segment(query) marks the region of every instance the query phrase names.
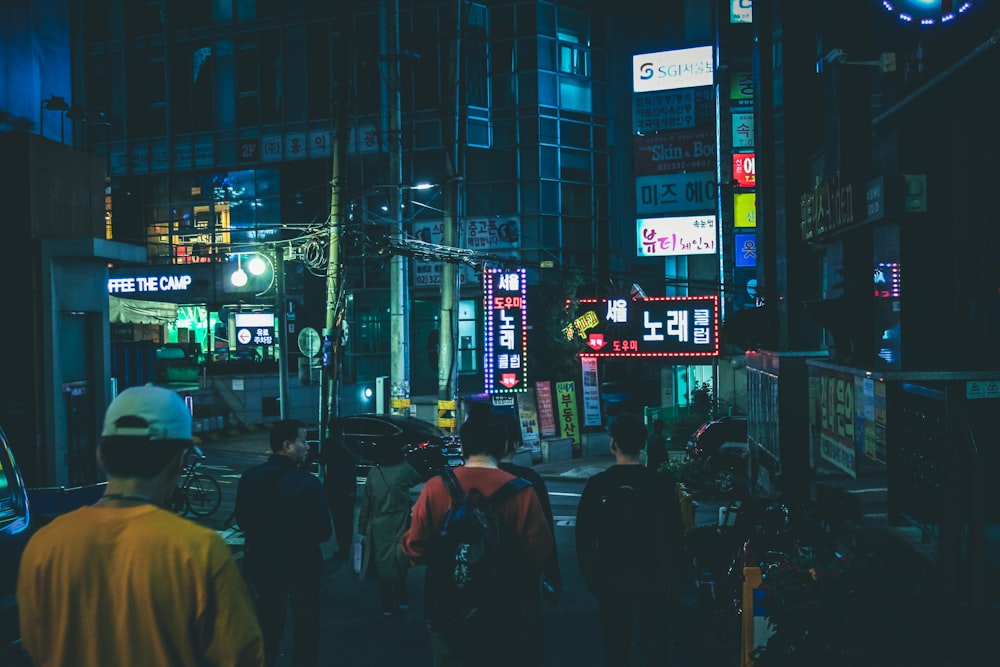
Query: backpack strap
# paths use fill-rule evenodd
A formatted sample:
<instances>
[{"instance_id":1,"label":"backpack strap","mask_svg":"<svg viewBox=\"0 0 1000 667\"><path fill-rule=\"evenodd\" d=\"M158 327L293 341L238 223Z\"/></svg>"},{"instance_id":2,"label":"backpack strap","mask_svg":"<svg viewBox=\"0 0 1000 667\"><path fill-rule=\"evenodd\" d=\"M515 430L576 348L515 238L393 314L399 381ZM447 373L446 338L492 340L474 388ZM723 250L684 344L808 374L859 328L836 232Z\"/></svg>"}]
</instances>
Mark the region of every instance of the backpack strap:
<instances>
[{"instance_id":1,"label":"backpack strap","mask_svg":"<svg viewBox=\"0 0 1000 667\"><path fill-rule=\"evenodd\" d=\"M525 488L532 486L530 482L520 477L516 477L506 483L490 496L488 500L492 507L496 508ZM442 471L440 475L451 497L453 505L459 505L466 501L467 494L461 487L452 469L448 468Z\"/></svg>"},{"instance_id":2,"label":"backpack strap","mask_svg":"<svg viewBox=\"0 0 1000 667\"><path fill-rule=\"evenodd\" d=\"M518 477L507 482L489 497L488 502L495 509L524 489L532 486L530 482L522 478Z\"/></svg>"},{"instance_id":3,"label":"backpack strap","mask_svg":"<svg viewBox=\"0 0 1000 667\"><path fill-rule=\"evenodd\" d=\"M463 491L452 469L446 468L439 474L448 490L452 500L452 504L457 506L464 502L467 494Z\"/></svg>"}]
</instances>

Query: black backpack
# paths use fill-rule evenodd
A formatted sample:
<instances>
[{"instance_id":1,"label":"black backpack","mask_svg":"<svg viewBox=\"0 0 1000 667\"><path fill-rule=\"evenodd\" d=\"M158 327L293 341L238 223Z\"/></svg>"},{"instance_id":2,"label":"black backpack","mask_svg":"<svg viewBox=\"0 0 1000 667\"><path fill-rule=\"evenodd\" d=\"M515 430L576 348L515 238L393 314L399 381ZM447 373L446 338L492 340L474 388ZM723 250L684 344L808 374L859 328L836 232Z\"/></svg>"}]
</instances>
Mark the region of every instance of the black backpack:
<instances>
[{"instance_id":1,"label":"black backpack","mask_svg":"<svg viewBox=\"0 0 1000 667\"><path fill-rule=\"evenodd\" d=\"M662 543L656 526L650 519L649 507L653 499L647 484L621 483L609 488L599 496L596 520L596 540L593 564L593 585L603 592L637 593L652 585L657 571L663 565L657 563L657 555L663 556Z\"/></svg>"},{"instance_id":2,"label":"black backpack","mask_svg":"<svg viewBox=\"0 0 1000 667\"><path fill-rule=\"evenodd\" d=\"M506 593L511 587L507 573L501 522L495 510L531 484L522 478L512 479L490 496L485 496L477 489L463 491L451 469L440 474L451 496L452 503L444 518L431 552L426 575L426 609L432 623L448 630L490 629L503 610Z\"/></svg>"}]
</instances>

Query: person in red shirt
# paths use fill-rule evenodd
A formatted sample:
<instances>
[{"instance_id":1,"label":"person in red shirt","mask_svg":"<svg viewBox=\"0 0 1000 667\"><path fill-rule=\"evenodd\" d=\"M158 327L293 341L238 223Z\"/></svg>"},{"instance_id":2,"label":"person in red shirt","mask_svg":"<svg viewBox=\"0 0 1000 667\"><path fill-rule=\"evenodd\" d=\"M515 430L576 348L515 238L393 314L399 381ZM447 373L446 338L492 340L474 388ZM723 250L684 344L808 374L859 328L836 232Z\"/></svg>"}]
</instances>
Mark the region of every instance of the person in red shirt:
<instances>
[{"instance_id":1,"label":"person in red shirt","mask_svg":"<svg viewBox=\"0 0 1000 667\"><path fill-rule=\"evenodd\" d=\"M497 616L512 627L495 627L480 631L454 625L434 616L434 602L427 591L425 601L434 665L476 666L517 664L522 646L515 640L517 614L505 612L517 610L517 599L506 599ZM495 509L501 525L501 541L505 558L511 567L506 571L511 580L504 590L511 592L521 591L521 581L530 578L536 579L547 563L553 548L552 532L535 491L528 486ZM515 477L499 468L498 463L506 447L506 434L502 423L493 419L468 420L460 429L466 464L453 471L463 491L477 489L485 496L490 496ZM410 527L401 540L401 548L414 564L428 564L445 515L452 506L452 497L442 477L437 475L426 482L412 510ZM495 641L502 635L504 642Z\"/></svg>"}]
</instances>

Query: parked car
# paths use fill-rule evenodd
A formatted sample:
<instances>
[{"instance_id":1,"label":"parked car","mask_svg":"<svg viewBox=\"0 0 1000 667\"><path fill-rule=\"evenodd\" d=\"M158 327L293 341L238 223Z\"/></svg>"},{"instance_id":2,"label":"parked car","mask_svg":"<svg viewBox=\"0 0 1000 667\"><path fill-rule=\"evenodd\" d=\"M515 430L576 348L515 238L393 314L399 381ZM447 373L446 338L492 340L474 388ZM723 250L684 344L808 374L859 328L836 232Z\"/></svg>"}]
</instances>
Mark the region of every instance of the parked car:
<instances>
[{"instance_id":1,"label":"parked car","mask_svg":"<svg viewBox=\"0 0 1000 667\"><path fill-rule=\"evenodd\" d=\"M331 433L339 434L345 447L356 457L358 474L364 476L373 465L385 460L390 460L402 453L405 458L424 478L428 479L447 467L456 467L465 465L459 436L450 434L433 424L414 417L386 414L362 414L335 419L331 424Z\"/></svg>"},{"instance_id":2,"label":"parked car","mask_svg":"<svg viewBox=\"0 0 1000 667\"><path fill-rule=\"evenodd\" d=\"M747 438L747 421L745 416L727 416L705 422L690 436L686 449L687 457L692 460L704 461L712 475L715 488L721 493L741 497L749 497L751 490L748 474L749 450Z\"/></svg>"},{"instance_id":3,"label":"parked car","mask_svg":"<svg viewBox=\"0 0 1000 667\"><path fill-rule=\"evenodd\" d=\"M15 646L19 635L17 628L16 577L21 554L34 527L32 515L30 511L27 490L5 435L0 428L0 664L18 664L19 653Z\"/></svg>"}]
</instances>

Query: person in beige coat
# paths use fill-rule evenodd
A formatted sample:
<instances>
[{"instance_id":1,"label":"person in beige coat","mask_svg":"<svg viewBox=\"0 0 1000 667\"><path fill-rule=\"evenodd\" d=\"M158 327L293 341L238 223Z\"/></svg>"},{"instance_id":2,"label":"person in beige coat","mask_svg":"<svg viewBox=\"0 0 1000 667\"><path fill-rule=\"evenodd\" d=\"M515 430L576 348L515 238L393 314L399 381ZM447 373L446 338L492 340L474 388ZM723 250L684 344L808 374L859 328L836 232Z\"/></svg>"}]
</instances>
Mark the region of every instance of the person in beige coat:
<instances>
[{"instance_id":1,"label":"person in beige coat","mask_svg":"<svg viewBox=\"0 0 1000 667\"><path fill-rule=\"evenodd\" d=\"M364 543L361 577L370 576L378 581L383 615L388 616L408 609L406 582L409 565L408 559L400 551L399 542L409 525L411 506L410 489L423 481L417 470L408 463L400 452L398 456L384 459L369 470L361 499L358 526L358 532Z\"/></svg>"}]
</instances>

